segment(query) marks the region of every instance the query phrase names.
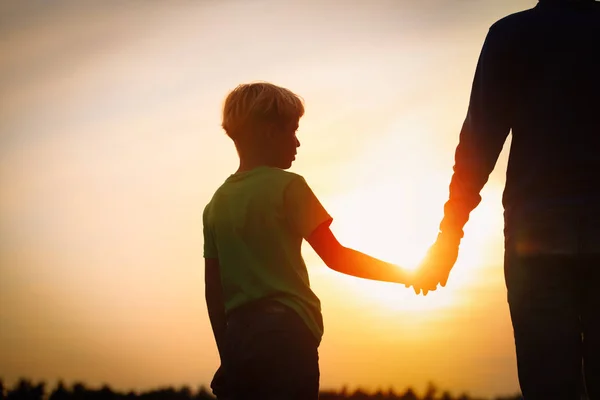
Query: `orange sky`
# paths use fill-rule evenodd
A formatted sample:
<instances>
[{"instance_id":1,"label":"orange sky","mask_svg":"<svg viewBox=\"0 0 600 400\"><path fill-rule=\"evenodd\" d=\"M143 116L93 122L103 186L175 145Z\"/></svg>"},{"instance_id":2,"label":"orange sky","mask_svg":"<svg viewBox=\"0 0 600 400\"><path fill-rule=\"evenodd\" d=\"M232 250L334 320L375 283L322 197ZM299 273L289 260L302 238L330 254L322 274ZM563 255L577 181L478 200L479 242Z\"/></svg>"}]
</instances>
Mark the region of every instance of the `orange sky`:
<instances>
[{"instance_id":1,"label":"orange sky","mask_svg":"<svg viewBox=\"0 0 600 400\"><path fill-rule=\"evenodd\" d=\"M307 111L298 133L302 144L293 171L304 175L335 220L333 230L344 244L407 266L416 264L434 238L447 191L459 129L464 118L475 64L488 27L502 16L535 5L534 0L476 1L471 0L393 1L240 1L18 2L0 5L0 208L0 375L9 383L21 376L50 380L82 380L93 385L106 382L118 388L149 388L158 386L208 383L218 361L204 304L201 213L212 192L236 167L235 150L220 128L220 108L227 91L244 81L267 80L290 88L305 98ZM431 379L443 388L486 396L518 391L512 336L502 273L502 211L500 203L506 162L505 151L467 228L461 256L446 288L423 298L400 286L363 281L329 271L307 247L305 253L314 289L322 300L326 331L321 348L322 387L421 388Z\"/></svg>"}]
</instances>

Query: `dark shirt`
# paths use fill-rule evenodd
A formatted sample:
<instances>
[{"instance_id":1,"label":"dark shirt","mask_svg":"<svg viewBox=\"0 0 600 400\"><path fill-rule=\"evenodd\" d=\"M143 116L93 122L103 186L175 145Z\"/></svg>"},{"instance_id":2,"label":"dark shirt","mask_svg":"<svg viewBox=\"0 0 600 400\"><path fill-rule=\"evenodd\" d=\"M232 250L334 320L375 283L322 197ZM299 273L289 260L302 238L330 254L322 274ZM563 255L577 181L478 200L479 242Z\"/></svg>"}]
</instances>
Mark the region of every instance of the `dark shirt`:
<instances>
[{"instance_id":1,"label":"dark shirt","mask_svg":"<svg viewBox=\"0 0 600 400\"><path fill-rule=\"evenodd\" d=\"M505 211L505 231L507 242L517 241L526 236L528 241L561 243L566 247L594 246L590 241L592 237L600 238L594 231L600 230L600 2L592 1L541 0L536 7L501 19L490 28L477 65L467 116L460 134L460 141L456 150L454 172L450 186L450 197L444 208L445 215L439 229L443 232L461 237L470 213L481 201L480 193L495 165L509 132L513 132L503 200ZM549 234L561 231L563 237Z\"/></svg>"}]
</instances>

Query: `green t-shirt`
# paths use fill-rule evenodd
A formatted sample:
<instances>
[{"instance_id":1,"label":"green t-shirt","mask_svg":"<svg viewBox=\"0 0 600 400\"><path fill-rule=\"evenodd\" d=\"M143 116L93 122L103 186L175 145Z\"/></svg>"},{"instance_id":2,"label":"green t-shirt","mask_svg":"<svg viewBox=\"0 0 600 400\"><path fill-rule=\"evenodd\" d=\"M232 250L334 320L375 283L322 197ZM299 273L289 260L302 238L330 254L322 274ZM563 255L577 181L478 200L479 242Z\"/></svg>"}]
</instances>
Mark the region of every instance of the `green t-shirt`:
<instances>
[{"instance_id":1,"label":"green t-shirt","mask_svg":"<svg viewBox=\"0 0 600 400\"><path fill-rule=\"evenodd\" d=\"M303 178L299 175L276 168L259 167L249 171L231 175L215 193L203 212L204 258L218 258L226 311L228 313L239 307L256 300L268 298L278 301L294 309L301 317L320 342L323 332L323 325L320 302L310 287L307 269L301 254L301 243L322 223L331 223L332 219Z\"/></svg>"}]
</instances>

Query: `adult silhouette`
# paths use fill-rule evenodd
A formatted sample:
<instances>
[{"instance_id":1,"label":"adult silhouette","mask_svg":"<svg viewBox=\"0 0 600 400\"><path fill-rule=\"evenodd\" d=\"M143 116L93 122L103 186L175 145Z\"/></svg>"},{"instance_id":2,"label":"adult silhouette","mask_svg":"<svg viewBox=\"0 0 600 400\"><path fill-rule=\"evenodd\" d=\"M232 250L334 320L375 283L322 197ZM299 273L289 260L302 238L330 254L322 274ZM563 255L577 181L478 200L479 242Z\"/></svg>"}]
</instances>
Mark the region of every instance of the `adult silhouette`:
<instances>
[{"instance_id":1,"label":"adult silhouette","mask_svg":"<svg viewBox=\"0 0 600 400\"><path fill-rule=\"evenodd\" d=\"M600 399L600 288L595 287L600 284L600 3L592 0L540 0L534 8L502 18L490 28L478 61L468 111L456 150L454 170L438 236L423 263L417 287L426 293L441 283L443 287L457 258L464 227L471 212L481 201L480 193L494 167L508 134L512 129L512 140L503 199L505 222L505 253L504 266L509 305L514 332L520 387L526 400L577 399L582 366L590 399Z\"/></svg>"}]
</instances>

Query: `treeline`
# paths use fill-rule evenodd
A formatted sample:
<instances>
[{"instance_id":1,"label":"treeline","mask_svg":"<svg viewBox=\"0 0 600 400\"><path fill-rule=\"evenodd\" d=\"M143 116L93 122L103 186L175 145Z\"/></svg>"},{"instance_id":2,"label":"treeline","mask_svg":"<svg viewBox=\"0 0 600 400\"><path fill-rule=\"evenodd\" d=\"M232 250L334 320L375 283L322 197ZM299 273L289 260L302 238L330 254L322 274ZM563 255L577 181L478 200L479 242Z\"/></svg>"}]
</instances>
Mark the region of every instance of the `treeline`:
<instances>
[{"instance_id":1,"label":"treeline","mask_svg":"<svg viewBox=\"0 0 600 400\"><path fill-rule=\"evenodd\" d=\"M22 379L10 387L6 387L0 379L0 400L216 400L208 388L201 386L195 391L186 386L179 388L169 387L140 392L133 391L123 392L116 391L107 385L97 388L90 388L81 383L76 383L67 387L61 380L50 390L45 382L33 382L26 379ZM422 395L417 394L413 389L409 388L400 393L393 390L381 391L370 393L359 389L352 391L345 389L338 391L321 391L320 400L490 400L471 397L466 393L455 397L450 392L440 392L435 385L431 384ZM522 396L516 395L507 397L498 397L492 400L520 400Z\"/></svg>"}]
</instances>

